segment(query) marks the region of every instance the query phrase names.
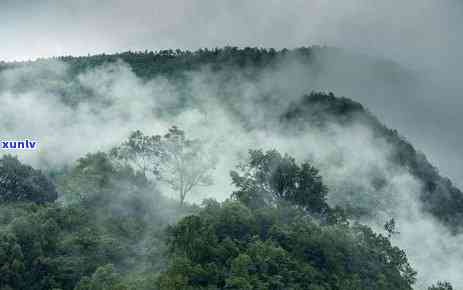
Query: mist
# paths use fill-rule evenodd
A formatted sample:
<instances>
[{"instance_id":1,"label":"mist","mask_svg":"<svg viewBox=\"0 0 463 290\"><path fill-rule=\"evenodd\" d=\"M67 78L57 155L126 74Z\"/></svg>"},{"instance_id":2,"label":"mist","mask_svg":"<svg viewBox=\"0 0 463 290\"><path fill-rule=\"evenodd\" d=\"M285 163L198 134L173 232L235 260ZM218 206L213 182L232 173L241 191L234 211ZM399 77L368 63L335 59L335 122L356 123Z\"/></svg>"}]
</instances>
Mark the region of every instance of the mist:
<instances>
[{"instance_id":1,"label":"mist","mask_svg":"<svg viewBox=\"0 0 463 290\"><path fill-rule=\"evenodd\" d=\"M462 64L463 43L459 37L463 10L461 1L450 0L400 1L377 1L353 0L336 3L325 1L227 1L220 4L214 1L151 1L139 0L130 2L109 0L101 1L55 1L51 0L29 1L7 1L2 2L0 9L0 60L23 60L62 55L82 55L134 50L179 48L184 49L195 49L205 47L221 47L226 45L289 48L316 44L340 47L394 61L421 74L426 85L407 95L388 95L383 87L376 87L373 93L357 88L340 88L335 92L363 102L390 127L396 128L420 149L448 176L461 186L463 167L461 146L463 142L455 124L461 123L461 91L460 72Z\"/></svg>"},{"instance_id":2,"label":"mist","mask_svg":"<svg viewBox=\"0 0 463 290\"><path fill-rule=\"evenodd\" d=\"M234 189L228 175L246 156L249 149L261 148L265 150L275 149L296 157L301 162L307 159L319 169L329 189L328 197L330 205L355 206L369 209L375 215L362 221L383 234L382 225L391 218L396 219L400 233L393 238L393 243L404 249L418 273L417 289L422 289L438 280L447 280L457 287L463 287L463 279L458 271L463 259L463 252L459 247L463 236L451 234L445 227L424 211L418 197L423 185L405 169L391 163L389 157L395 149L384 140L375 137L369 126L359 119L351 125L341 126L334 122L325 130L310 126L301 131L287 132L278 121L278 117L305 92L323 87L324 79L307 79L308 69L292 61L284 62L275 69L262 72L252 83L237 71L213 73L206 68L196 71L186 72L187 86L191 96L185 105L179 84L161 77L146 81L137 77L126 63L120 62L96 67L71 79L67 77L68 65L57 62L39 62L29 66L5 70L0 75L1 93L0 110L3 118L0 124L4 138L33 137L40 142L38 152L22 152L18 157L25 162L44 169L68 165L89 152L106 151L122 142L130 132L139 129L148 134L164 134L171 125L179 125L189 136L207 141L209 153L220 157L213 175L214 185L197 189L187 198L191 202L200 202L205 198L226 199ZM67 103L58 87L62 89L79 88L79 92L87 92L77 104ZM259 97L275 94L263 110L260 104ZM373 185L376 178L387 180L387 184L379 189ZM162 187L163 194L174 197L174 193ZM248 121L242 122L234 112L238 112ZM223 85L222 79L227 79L225 89Z\"/></svg>"},{"instance_id":3,"label":"mist","mask_svg":"<svg viewBox=\"0 0 463 290\"><path fill-rule=\"evenodd\" d=\"M356 60L373 59L400 66L403 74L411 77L400 81L386 77L396 71L378 71L375 65L351 62L321 54L317 60L324 72L317 77L296 58L281 64L274 70L263 71L252 83L235 70L216 75L207 68L186 73L190 98L185 106L180 85L162 77L143 81L123 62L101 66L68 79L68 64L57 61L40 61L0 72L0 128L3 139L32 138L39 141L39 151L23 151L18 157L24 162L43 169L68 165L89 152L106 151L122 142L131 131L139 129L148 134L163 134L171 125L179 125L188 135L220 145L209 149L220 158L213 175L214 185L196 190L188 200L198 203L205 198L226 199L234 189L230 181L229 174L252 148L275 149L295 156L298 161L308 160L317 166L329 188L330 205L360 205L377 213L370 219L362 221L380 232L384 223L392 217L396 220L400 234L392 238L394 244L406 250L409 259L418 272L417 290L440 280L448 280L457 288L463 288L463 278L459 270L463 264L462 235L454 235L424 210L418 197L423 185L407 171L391 163L388 158L394 149L387 143L374 137L369 127L360 120L350 127L343 127L333 124L327 132L311 127L287 136L276 119L290 104L312 90L327 91L359 101L390 128L395 128L459 186L463 186L463 138L459 132L459 124L463 121L461 71L463 59L463 42L460 37L463 17L463 4L458 1L378 1L353 0L336 3L325 1L233 1L222 3L207 1L123 1L7 1L0 3L0 61L18 61L62 55L81 55L151 49L221 47L226 45L289 48L318 44L345 48ZM61 90L80 95L84 101L72 105L64 99ZM275 94L265 111L259 106L258 97ZM372 185L378 175L389 181L380 191ZM249 122L240 122L233 110L239 111ZM225 88L221 86L223 78L229 78ZM228 96L232 101L224 103Z\"/></svg>"}]
</instances>

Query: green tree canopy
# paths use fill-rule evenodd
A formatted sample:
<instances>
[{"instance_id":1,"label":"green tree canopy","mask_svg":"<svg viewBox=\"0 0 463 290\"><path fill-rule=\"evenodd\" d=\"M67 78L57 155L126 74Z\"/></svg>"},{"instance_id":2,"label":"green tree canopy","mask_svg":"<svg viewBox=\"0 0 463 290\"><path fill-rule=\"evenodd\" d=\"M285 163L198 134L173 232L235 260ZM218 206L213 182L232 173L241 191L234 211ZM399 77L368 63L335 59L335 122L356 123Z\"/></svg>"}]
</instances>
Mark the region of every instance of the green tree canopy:
<instances>
[{"instance_id":1,"label":"green tree canopy","mask_svg":"<svg viewBox=\"0 0 463 290\"><path fill-rule=\"evenodd\" d=\"M306 162L298 165L294 159L288 155L283 156L275 150L271 150L264 153L262 150L250 150L247 163L239 165L240 172L231 171L232 183L238 187L238 191L234 192L234 196L239 200L253 207L264 205L270 205L280 200L284 200L292 203L312 213L321 214L325 212L328 208L326 201L327 188L323 183L317 169Z\"/></svg>"},{"instance_id":2,"label":"green tree canopy","mask_svg":"<svg viewBox=\"0 0 463 290\"><path fill-rule=\"evenodd\" d=\"M54 202L57 198L57 192L52 182L39 170L37 170L28 165L22 164L17 158L10 155L5 155L0 160L0 200L8 202L15 201L32 201L37 203Z\"/></svg>"},{"instance_id":3,"label":"green tree canopy","mask_svg":"<svg viewBox=\"0 0 463 290\"><path fill-rule=\"evenodd\" d=\"M241 188L236 194L239 200L228 200L222 203L210 200L205 202L204 209L197 214L186 217L177 224L169 228L169 267L159 276L158 285L162 290L175 289L316 289L364 290L371 289L387 290L391 289L410 290L417 273L411 268L403 251L391 245L389 239L362 225L345 223L321 223L317 215L308 215L307 211L320 212L321 207L328 212L329 208L324 201L325 188L315 168L304 165L298 166L290 156L281 156L277 151L251 151L251 159L241 168L249 168L241 175L234 173L235 183ZM315 200L324 206L311 206L312 197L308 199L299 195L314 191ZM257 207L248 197L256 197L252 201L263 200L263 205ZM275 205L279 198L283 201Z\"/></svg>"}]
</instances>

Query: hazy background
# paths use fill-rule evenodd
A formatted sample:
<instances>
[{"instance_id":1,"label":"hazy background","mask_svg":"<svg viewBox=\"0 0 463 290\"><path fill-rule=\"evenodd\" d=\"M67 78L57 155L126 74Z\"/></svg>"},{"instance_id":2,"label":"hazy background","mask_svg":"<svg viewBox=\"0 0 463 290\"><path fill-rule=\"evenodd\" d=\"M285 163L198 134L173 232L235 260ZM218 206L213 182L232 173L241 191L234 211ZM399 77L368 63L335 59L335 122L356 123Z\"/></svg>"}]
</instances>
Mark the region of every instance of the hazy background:
<instances>
[{"instance_id":1,"label":"hazy background","mask_svg":"<svg viewBox=\"0 0 463 290\"><path fill-rule=\"evenodd\" d=\"M300 0L287 1L263 0L250 1L238 0L229 1L195 0L152 1L144 0L125 1L111 0L92 1L88 0L71 1L60 0L0 0L0 60L9 61L61 55L80 55L117 52L128 50L153 50L169 48L195 49L203 47L220 47L225 45L288 48L317 44L343 47L355 51L393 60L424 75L427 83L433 83L433 88L420 88L416 95L386 98L382 93L366 95L354 89L335 93L358 100L365 104L389 126L397 129L419 149L423 150L444 175L449 175L457 185L463 186L463 138L460 133L462 103L461 69L463 62L463 42L461 37L463 24L463 1L437 0L382 1L360 0L333 1L319 0L306 1ZM355 66L350 69L355 74Z\"/></svg>"},{"instance_id":2,"label":"hazy background","mask_svg":"<svg viewBox=\"0 0 463 290\"><path fill-rule=\"evenodd\" d=\"M0 0L0 60L13 61L60 55L82 55L130 50L152 50L172 48L192 49L230 45L287 48L319 44L342 47L355 52L392 60L415 72L420 82L403 83L396 87L369 79L370 72L352 62L340 63L340 59L321 59L325 66L332 68L330 73L316 83L307 82L304 68L295 64L282 65L277 71L262 75L255 84L241 82L239 76L228 84L243 99L239 103L240 109L260 123L261 111L245 101L245 97L282 88L293 98L312 88L330 90L363 103L388 126L397 129L418 149L422 150L441 171L461 187L463 183L463 137L460 129L463 119L461 72L463 61L463 41L460 36L463 26L463 2L422 0L398 1L346 0L342 1L215 1L209 0L175 1L42 1ZM29 152L21 157L37 164L45 162L65 162L96 150L105 150L126 137L130 130L141 129L148 133L162 133L174 122L196 135L221 138L226 135L227 149L236 153L224 156L217 171L215 193L217 198L225 198L231 192L227 173L237 154L257 145L267 148L276 147L301 159L312 153L327 183L333 191L331 197L336 203L345 193L335 191L347 185L369 191L369 173L379 171L390 180L389 186L377 195L365 195L360 202L389 202L401 206L387 206L393 210L368 222L379 229L387 217L396 216L402 233L394 242L404 248L419 272L419 282L427 285L438 279L448 279L458 287L463 286L463 278L459 272L463 259L462 243L463 235L452 236L439 224L422 212L416 198L420 185L407 173L387 163L389 148L384 144L374 141L368 129L361 126L346 131L335 129L333 136L307 128L306 134L289 139L264 131L246 133L213 98L220 93L206 72L192 73L190 86L196 106L171 120L153 118L151 109L167 107L178 99L177 86L161 78L144 83L124 64L96 68L79 76L74 82L102 97L101 103L83 103L73 110L62 104L51 88L43 86L15 93L13 88L21 88L24 80L45 78L53 81L46 84L66 86L64 64L51 62L46 64L14 69L0 73L0 137L31 137L41 141L39 152ZM346 165L340 168L330 159L340 151ZM106 106L104 100L110 100L112 105ZM392 197L383 201L380 196Z\"/></svg>"}]
</instances>

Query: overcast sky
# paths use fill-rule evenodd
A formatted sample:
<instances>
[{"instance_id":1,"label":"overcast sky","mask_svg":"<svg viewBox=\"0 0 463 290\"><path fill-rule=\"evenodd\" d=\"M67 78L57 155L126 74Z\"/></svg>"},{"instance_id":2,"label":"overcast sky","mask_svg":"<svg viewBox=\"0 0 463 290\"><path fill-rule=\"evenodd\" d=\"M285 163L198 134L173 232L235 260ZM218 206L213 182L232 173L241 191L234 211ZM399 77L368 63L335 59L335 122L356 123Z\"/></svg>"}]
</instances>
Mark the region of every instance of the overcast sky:
<instances>
[{"instance_id":1,"label":"overcast sky","mask_svg":"<svg viewBox=\"0 0 463 290\"><path fill-rule=\"evenodd\" d=\"M388 1L358 0L331 1L325 0L296 0L292 1L260 0L249 1L241 0L218 1L214 0L172 0L168 1L142 0L123 1L117 0L101 0L97 1L83 0L0 0L0 59L19 60L45 56L96 53L136 49L188 48L211 47L229 45L245 46L290 47L314 44L325 44L353 48L403 60L412 63L429 62L421 56L433 54L433 58L445 58L459 50L461 15L461 1L429 0Z\"/></svg>"},{"instance_id":2,"label":"overcast sky","mask_svg":"<svg viewBox=\"0 0 463 290\"><path fill-rule=\"evenodd\" d=\"M340 1L318 0L257 0L253 1L237 0L222 1L214 0L172 0L168 1L144 0L121 1L117 0L74 0L0 0L0 60L23 60L60 55L81 55L116 52L130 50L153 50L169 48L195 49L203 47L219 47L227 45L290 48L315 44L337 46L394 60L404 65L427 73L443 87L442 94L431 98L430 111L423 112L422 106L411 106L403 108L405 114L410 114L409 123L389 122L405 135L447 174L459 184L463 184L463 139L460 128L463 123L460 67L463 62L463 0L383 0L346 0ZM375 107L375 111L381 110L386 117L390 108ZM366 106L376 106L372 101ZM392 108L401 107L397 103Z\"/></svg>"}]
</instances>

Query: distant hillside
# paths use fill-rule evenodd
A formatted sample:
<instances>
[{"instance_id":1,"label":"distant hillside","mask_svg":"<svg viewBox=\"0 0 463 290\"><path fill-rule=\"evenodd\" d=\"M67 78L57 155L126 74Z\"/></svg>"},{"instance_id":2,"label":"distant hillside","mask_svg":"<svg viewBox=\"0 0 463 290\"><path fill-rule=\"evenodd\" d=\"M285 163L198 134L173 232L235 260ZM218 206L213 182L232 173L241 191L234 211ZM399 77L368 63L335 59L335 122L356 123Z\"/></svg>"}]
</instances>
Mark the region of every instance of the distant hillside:
<instances>
[{"instance_id":1,"label":"distant hillside","mask_svg":"<svg viewBox=\"0 0 463 290\"><path fill-rule=\"evenodd\" d=\"M445 224L454 230L459 231L463 225L463 193L456 187L452 183L449 179L441 176L436 168L429 162L424 154L418 151L403 137L395 130L390 129L386 127L360 104L347 98L337 98L333 94L315 93L303 97L300 101L292 104L287 113L282 116L282 122L287 123L288 127L304 128L304 124L315 124L322 127L333 122L333 121L342 126L346 126L354 120L361 120L370 127L375 134L377 138L383 139L395 149L391 157L392 162L406 169L422 182L423 188L420 196L426 210L430 212Z\"/></svg>"},{"instance_id":2,"label":"distant hillside","mask_svg":"<svg viewBox=\"0 0 463 290\"><path fill-rule=\"evenodd\" d=\"M384 125L382 116L371 113L356 96L379 98L384 104L393 103L419 86L415 74L394 63L348 52L341 49L315 46L290 50L227 47L222 49L204 49L193 52L177 50L135 52L79 57L66 56L28 62L0 63L0 113L6 115L0 126L7 136L32 135L44 143L44 150L19 157L28 164L33 158L43 171L35 170L11 156L0 157L0 183L5 189L0 198L0 289L72 290L245 289L411 289L417 280L417 290L443 278L453 279L452 274L462 263L457 253L463 221L463 194L400 134ZM196 164L204 162L198 148L202 148L210 161L211 176L198 175L188 187L205 185L185 199L185 167L197 173ZM178 192L179 185L181 202L167 197ZM444 281L432 289L451 289ZM170 159L176 165L162 164ZM203 200L201 206L190 203Z\"/></svg>"},{"instance_id":3,"label":"distant hillside","mask_svg":"<svg viewBox=\"0 0 463 290\"><path fill-rule=\"evenodd\" d=\"M78 75L106 64L124 61L138 77L147 81L157 77L164 77L182 88L183 99L169 110L174 112L191 105L190 99L194 99L191 86L188 82L190 72L210 71L207 77L211 83L215 83L217 88L215 97L220 99L237 118L249 128L272 122L281 117L281 121L292 126L306 122L313 124L323 123L328 118L342 124L354 117L364 120L376 133L378 137L386 140L396 148L393 160L396 164L405 167L425 185L421 195L426 210L455 230L463 225L463 194L447 178L440 176L438 170L430 164L423 153L419 152L396 131L386 127L360 104L346 98L337 98L330 94L318 93L307 95L299 100L295 95L307 91L312 84L293 90L292 86L300 86L308 76L317 81L317 86L339 88L347 88L345 95L349 95L348 86L356 86L367 95L385 84L392 84L393 90L400 89L400 94L404 95L418 82L413 73L390 61L380 60L364 55L354 54L338 48L314 46L289 50L285 49L242 48L230 47L192 51L174 50L128 52L77 57L65 56L28 62L8 63L0 63L0 71L8 68L31 67L59 61L67 65L65 77L62 81L71 83L64 85L45 74L39 74L30 79L25 79L17 89L22 90L28 86L32 87L37 86L44 87L61 96L66 103L77 104L80 100L96 97L93 92L81 87L78 82L73 81ZM277 71L283 75L282 83L287 82L289 88L278 87L268 92L260 92L252 98L252 103L262 108L263 120L255 121L236 104L243 101L243 96L234 96L239 102L229 96L243 93L242 88L236 88L243 81L251 83L265 77L267 71ZM292 75L283 76L288 63L296 63L297 72L290 72L302 78L295 85L291 82ZM383 91L384 95L395 95L397 91ZM357 68L355 74L350 73L351 68Z\"/></svg>"},{"instance_id":4,"label":"distant hillside","mask_svg":"<svg viewBox=\"0 0 463 290\"><path fill-rule=\"evenodd\" d=\"M63 56L46 59L40 59L36 61L0 63L0 70L8 68L58 60L71 65L71 75L77 74L100 65L114 62L121 60L128 64L138 76L147 79L161 75L171 77L181 76L183 72L201 69L208 65L212 70L235 69L246 69L249 76L264 68L270 68L286 61L293 59L308 65L315 71L329 70L333 67L325 67L321 60L329 57L339 64L348 62L362 66L371 66L375 68L373 73L381 74L385 80L404 81L403 77L412 78L411 74L392 61L380 60L364 55L359 55L334 47L311 46L288 50L284 49L280 50L250 47L243 48L233 47L210 49L202 49L195 51L182 50L138 51L131 51L114 54L105 54L74 57L75 56Z\"/></svg>"}]
</instances>

